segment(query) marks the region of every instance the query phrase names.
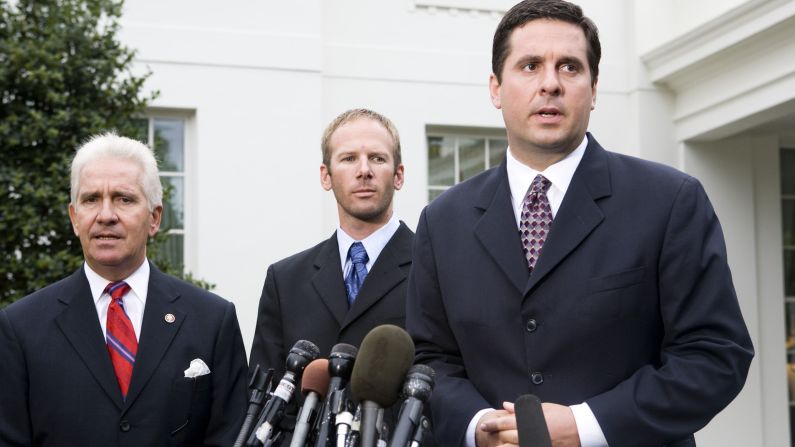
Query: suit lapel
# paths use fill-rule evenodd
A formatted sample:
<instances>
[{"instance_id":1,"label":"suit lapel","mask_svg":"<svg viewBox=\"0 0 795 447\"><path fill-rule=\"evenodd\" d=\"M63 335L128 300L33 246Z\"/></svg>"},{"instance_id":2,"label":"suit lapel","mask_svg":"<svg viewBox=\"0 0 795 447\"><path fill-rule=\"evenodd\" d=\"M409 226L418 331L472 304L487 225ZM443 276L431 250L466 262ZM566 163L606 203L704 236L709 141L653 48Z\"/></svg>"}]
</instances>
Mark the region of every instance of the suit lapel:
<instances>
[{"instance_id":1,"label":"suit lapel","mask_svg":"<svg viewBox=\"0 0 795 447\"><path fill-rule=\"evenodd\" d=\"M368 274L356 299L345 317L342 328L354 321L382 298L397 285L407 278L401 267L411 263L411 232L405 224L401 222L399 228L385 246Z\"/></svg>"},{"instance_id":2,"label":"suit lapel","mask_svg":"<svg viewBox=\"0 0 795 447\"><path fill-rule=\"evenodd\" d=\"M139 340L139 346L130 386L124 408L129 408L144 388L167 351L188 314L176 306L179 296L179 292L169 287L166 276L150 264L150 275L149 284ZM165 318L166 314L171 314L175 317L173 323L168 323Z\"/></svg>"},{"instance_id":3,"label":"suit lapel","mask_svg":"<svg viewBox=\"0 0 795 447\"><path fill-rule=\"evenodd\" d=\"M64 288L65 292L60 301L66 306L63 312L56 317L56 323L77 352L91 373L108 396L118 407L122 408L121 394L102 332L88 281L82 267L70 277L69 281Z\"/></svg>"},{"instance_id":4,"label":"suit lapel","mask_svg":"<svg viewBox=\"0 0 795 447\"><path fill-rule=\"evenodd\" d=\"M339 247L336 234L336 231L323 246L314 261L314 265L317 270L311 280L314 288L330 312L341 326L348 311L347 299L340 261Z\"/></svg>"},{"instance_id":5,"label":"suit lapel","mask_svg":"<svg viewBox=\"0 0 795 447\"><path fill-rule=\"evenodd\" d=\"M518 292L522 292L527 282L528 274L527 264L522 249L515 216L512 209L510 188L508 183L506 163L505 158L501 165L491 173L492 177L475 200L475 207L485 211L474 227L475 234L491 257L506 275Z\"/></svg>"},{"instance_id":6,"label":"suit lapel","mask_svg":"<svg viewBox=\"0 0 795 447\"><path fill-rule=\"evenodd\" d=\"M584 155L577 168L567 191L553 222L534 271L526 283L524 290L524 297L593 231L605 218L595 200L611 195L609 168L607 162L607 153L589 133L589 142Z\"/></svg>"}]
</instances>

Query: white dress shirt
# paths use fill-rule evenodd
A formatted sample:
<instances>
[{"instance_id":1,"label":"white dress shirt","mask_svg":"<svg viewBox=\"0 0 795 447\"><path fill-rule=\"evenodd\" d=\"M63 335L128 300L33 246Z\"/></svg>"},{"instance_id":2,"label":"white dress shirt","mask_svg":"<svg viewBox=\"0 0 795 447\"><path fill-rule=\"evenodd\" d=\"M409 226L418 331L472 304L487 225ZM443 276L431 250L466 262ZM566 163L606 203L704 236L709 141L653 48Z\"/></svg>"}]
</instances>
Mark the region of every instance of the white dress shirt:
<instances>
[{"instance_id":1,"label":"white dress shirt","mask_svg":"<svg viewBox=\"0 0 795 447\"><path fill-rule=\"evenodd\" d=\"M576 170L584 154L588 141L586 136L575 150L570 153L563 159L548 167L542 172L537 171L519 162L512 154L509 147L506 152L507 173L511 195L511 200L518 230L520 222L523 201L535 177L540 173L552 183L547 193L551 209L553 220L562 203L566 192ZM609 447L597 420L587 403L570 406L574 416L582 447ZM475 414L468 427L466 435L468 447L475 447L475 432L479 419L493 409L484 409Z\"/></svg>"},{"instance_id":2,"label":"white dress shirt","mask_svg":"<svg viewBox=\"0 0 795 447\"><path fill-rule=\"evenodd\" d=\"M393 214L389 221L383 226L364 239L360 241L363 245L368 256L368 261L365 268L369 272L384 248L400 226L399 220ZM349 235L338 225L337 231L337 235L340 257L342 267L343 278L347 277L347 275L352 267L352 263L348 254L351 245L357 241Z\"/></svg>"},{"instance_id":3,"label":"white dress shirt","mask_svg":"<svg viewBox=\"0 0 795 447\"><path fill-rule=\"evenodd\" d=\"M145 304L147 296L150 272L150 267L146 258L140 267L124 280L131 288L123 298L125 312L130 319L134 329L136 339L140 340L140 335ZM106 286L112 282L102 277L91 269L88 264L84 262L84 270L89 283L96 308L103 335L106 339L106 325L108 308L111 301L109 293L103 293Z\"/></svg>"}]
</instances>

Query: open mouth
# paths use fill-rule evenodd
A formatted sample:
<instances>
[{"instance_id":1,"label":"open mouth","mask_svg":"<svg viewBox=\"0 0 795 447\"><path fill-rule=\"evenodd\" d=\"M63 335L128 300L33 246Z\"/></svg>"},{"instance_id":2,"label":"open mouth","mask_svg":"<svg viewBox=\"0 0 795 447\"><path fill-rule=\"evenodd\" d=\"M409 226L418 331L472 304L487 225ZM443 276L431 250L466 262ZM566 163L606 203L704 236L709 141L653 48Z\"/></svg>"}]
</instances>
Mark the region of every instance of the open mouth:
<instances>
[{"instance_id":1,"label":"open mouth","mask_svg":"<svg viewBox=\"0 0 795 447\"><path fill-rule=\"evenodd\" d=\"M103 241L109 241L116 240L120 239L120 236L114 235L96 235L92 238Z\"/></svg>"},{"instance_id":2,"label":"open mouth","mask_svg":"<svg viewBox=\"0 0 795 447\"><path fill-rule=\"evenodd\" d=\"M538 115L543 118L552 118L557 117L562 115L558 109L556 108L541 108L535 113Z\"/></svg>"},{"instance_id":3,"label":"open mouth","mask_svg":"<svg viewBox=\"0 0 795 447\"><path fill-rule=\"evenodd\" d=\"M541 125L557 125L561 123L564 116L558 109L554 108L544 108L537 110L533 116L537 121Z\"/></svg>"}]
</instances>

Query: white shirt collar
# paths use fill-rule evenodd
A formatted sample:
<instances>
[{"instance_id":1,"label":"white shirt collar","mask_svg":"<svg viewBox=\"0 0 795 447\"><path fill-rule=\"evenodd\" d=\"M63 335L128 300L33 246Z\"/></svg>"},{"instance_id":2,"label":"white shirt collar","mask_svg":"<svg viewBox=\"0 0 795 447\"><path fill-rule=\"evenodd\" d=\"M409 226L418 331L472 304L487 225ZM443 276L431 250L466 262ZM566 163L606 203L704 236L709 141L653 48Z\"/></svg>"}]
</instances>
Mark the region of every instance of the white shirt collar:
<instances>
[{"instance_id":1,"label":"white shirt collar","mask_svg":"<svg viewBox=\"0 0 795 447\"><path fill-rule=\"evenodd\" d=\"M145 259L141 266L132 273L129 277L124 280L139 299L145 304L148 290L150 267L148 261ZM96 304L102 296L105 288L111 281L104 278L90 268L87 262L84 262L84 270L91 289L93 299Z\"/></svg>"},{"instance_id":2,"label":"white shirt collar","mask_svg":"<svg viewBox=\"0 0 795 447\"><path fill-rule=\"evenodd\" d=\"M123 280L132 288L124 297L124 309L132 324L135 332L136 338L140 338L144 309L147 297L150 272L150 266L146 258L141 266L128 277ZM109 294L103 293L107 284L111 282L92 270L88 264L84 262L84 271L89 284L102 331L104 337L106 333L107 311L111 300Z\"/></svg>"},{"instance_id":3,"label":"white shirt collar","mask_svg":"<svg viewBox=\"0 0 795 447\"><path fill-rule=\"evenodd\" d=\"M369 259L366 267L369 272L372 266L386 245L398 229L400 225L399 221L393 213L389 221L383 226L361 241L367 253ZM338 225L337 234L341 264L343 272L343 277L345 277L349 262L348 253L350 247L356 240L349 235Z\"/></svg>"},{"instance_id":4,"label":"white shirt collar","mask_svg":"<svg viewBox=\"0 0 795 447\"><path fill-rule=\"evenodd\" d=\"M585 152L588 141L587 135L574 151L570 153L563 159L551 165L541 172L535 170L523 164L512 155L510 147L507 149L506 158L507 172L514 213L518 228L524 198L536 175L541 174L549 180L552 184L547 194L554 217L557 213L573 176Z\"/></svg>"}]
</instances>

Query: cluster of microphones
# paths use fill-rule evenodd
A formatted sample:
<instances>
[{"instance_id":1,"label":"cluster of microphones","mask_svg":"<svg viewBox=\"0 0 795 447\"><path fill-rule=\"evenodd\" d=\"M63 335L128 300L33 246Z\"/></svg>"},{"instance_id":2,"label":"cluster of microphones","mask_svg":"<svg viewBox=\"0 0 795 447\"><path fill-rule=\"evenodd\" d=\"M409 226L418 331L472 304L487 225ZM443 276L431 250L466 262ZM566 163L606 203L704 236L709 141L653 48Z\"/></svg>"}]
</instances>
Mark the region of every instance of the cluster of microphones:
<instances>
[{"instance_id":1,"label":"cluster of microphones","mask_svg":"<svg viewBox=\"0 0 795 447\"><path fill-rule=\"evenodd\" d=\"M365 336L359 349L349 344L339 343L333 347L327 359L319 358L320 352L316 345L306 340L299 340L290 350L285 363L285 374L272 391L273 370L263 371L257 365L253 371L249 387L250 395L247 413L234 446L239 447L261 446L322 447L420 447L423 437L430 427L429 421L423 414L423 406L430 396L434 383L434 370L426 365L414 365L414 345L409 335L402 329L393 325L382 325L373 329ZM294 397L298 386L305 399L297 417L290 442L280 427L287 406ZM397 403L399 399L403 399L392 434L384 420L384 411Z\"/></svg>"}]
</instances>

